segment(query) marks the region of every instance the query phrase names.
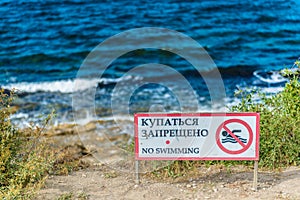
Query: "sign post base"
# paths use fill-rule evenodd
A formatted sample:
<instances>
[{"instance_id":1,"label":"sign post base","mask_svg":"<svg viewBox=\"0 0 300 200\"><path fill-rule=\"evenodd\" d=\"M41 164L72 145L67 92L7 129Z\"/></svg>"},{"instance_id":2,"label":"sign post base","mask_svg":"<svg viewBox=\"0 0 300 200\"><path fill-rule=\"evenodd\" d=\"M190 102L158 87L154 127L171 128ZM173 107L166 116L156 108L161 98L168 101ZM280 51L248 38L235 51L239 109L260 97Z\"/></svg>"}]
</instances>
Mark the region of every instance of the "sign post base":
<instances>
[{"instance_id":1,"label":"sign post base","mask_svg":"<svg viewBox=\"0 0 300 200\"><path fill-rule=\"evenodd\" d=\"M135 160L135 183L138 184L140 183L139 176L139 161L137 160Z\"/></svg>"},{"instance_id":2,"label":"sign post base","mask_svg":"<svg viewBox=\"0 0 300 200\"><path fill-rule=\"evenodd\" d=\"M254 171L253 186L253 190L257 191L258 176L258 160L255 160L254 165Z\"/></svg>"}]
</instances>

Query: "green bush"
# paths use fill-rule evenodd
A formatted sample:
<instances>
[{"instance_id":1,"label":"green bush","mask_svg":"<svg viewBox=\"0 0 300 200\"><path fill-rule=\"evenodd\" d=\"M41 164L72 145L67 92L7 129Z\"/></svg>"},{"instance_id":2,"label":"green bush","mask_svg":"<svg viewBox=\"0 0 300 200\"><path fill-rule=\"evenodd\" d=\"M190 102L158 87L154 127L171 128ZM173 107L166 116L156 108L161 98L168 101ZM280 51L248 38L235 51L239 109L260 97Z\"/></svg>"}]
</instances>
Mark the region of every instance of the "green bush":
<instances>
[{"instance_id":1,"label":"green bush","mask_svg":"<svg viewBox=\"0 0 300 200\"><path fill-rule=\"evenodd\" d=\"M289 82L285 86L283 91L273 96L268 97L264 94L254 92L249 94L239 91L239 93L242 97L241 103L231 108L232 111L237 112L256 112L260 113L260 166L269 168L273 168L283 167L291 165L300 165L300 85L297 72L293 74L290 74L291 78ZM258 94L260 96L259 101L255 100Z\"/></svg>"},{"instance_id":2,"label":"green bush","mask_svg":"<svg viewBox=\"0 0 300 200\"><path fill-rule=\"evenodd\" d=\"M30 129L26 131L20 131L11 124L10 120L10 116L13 110L11 104L15 96L13 92L9 95L4 93L4 91L0 89L0 153L0 199L27 199L31 197L39 186L45 175L45 173L51 166L53 158L47 149L48 149L44 142L42 142L40 136L43 129L36 127ZM48 121L49 117L45 120Z\"/></svg>"},{"instance_id":3,"label":"green bush","mask_svg":"<svg viewBox=\"0 0 300 200\"><path fill-rule=\"evenodd\" d=\"M285 86L282 92L272 96L268 96L262 93L253 91L249 93L245 91L239 91L235 94L240 97L241 101L240 103L230 108L231 112L256 112L260 113L260 155L259 166L264 168L275 169L292 165L300 165L300 91L299 72L292 72L286 69L283 74L291 78L290 80ZM175 177L183 175L189 171L202 165L218 165L220 164L229 167L236 164L253 165L253 161L176 161L161 170L155 171L154 174L164 174L164 177ZM296 63L299 68L300 62L296 60Z\"/></svg>"}]
</instances>

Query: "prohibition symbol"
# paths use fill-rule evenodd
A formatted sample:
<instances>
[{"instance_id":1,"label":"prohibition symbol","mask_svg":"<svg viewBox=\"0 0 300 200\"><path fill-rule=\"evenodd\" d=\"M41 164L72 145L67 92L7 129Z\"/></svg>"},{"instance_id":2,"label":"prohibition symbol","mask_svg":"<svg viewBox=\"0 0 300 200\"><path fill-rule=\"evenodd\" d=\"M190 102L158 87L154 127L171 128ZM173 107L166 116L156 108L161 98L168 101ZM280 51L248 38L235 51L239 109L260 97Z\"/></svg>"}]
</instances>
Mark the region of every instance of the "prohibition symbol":
<instances>
[{"instance_id":1,"label":"prohibition symbol","mask_svg":"<svg viewBox=\"0 0 300 200\"><path fill-rule=\"evenodd\" d=\"M229 154L240 154L244 152L251 146L253 139L253 133L251 128L245 121L238 119L230 119L228 120L223 122L218 128L216 132L216 138L217 144L221 150ZM228 125L232 124L233 123L238 124L240 128L241 127L242 127L244 131L240 129L230 129ZM248 140L247 138L243 138L235 133L240 133L245 131L247 136L248 134ZM225 146L226 142L229 142L234 144L234 149L229 147ZM226 139L221 139L221 135L226 137Z\"/></svg>"}]
</instances>

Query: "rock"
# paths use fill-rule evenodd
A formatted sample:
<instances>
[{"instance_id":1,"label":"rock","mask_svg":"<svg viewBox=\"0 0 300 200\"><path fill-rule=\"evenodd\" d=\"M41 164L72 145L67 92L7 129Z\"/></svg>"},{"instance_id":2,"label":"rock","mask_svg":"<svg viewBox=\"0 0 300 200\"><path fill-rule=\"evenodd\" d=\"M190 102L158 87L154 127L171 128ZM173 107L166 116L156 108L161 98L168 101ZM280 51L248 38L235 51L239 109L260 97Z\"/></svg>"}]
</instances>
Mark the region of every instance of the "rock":
<instances>
[{"instance_id":1,"label":"rock","mask_svg":"<svg viewBox=\"0 0 300 200\"><path fill-rule=\"evenodd\" d=\"M3 93L10 96L11 92L11 90L3 88L0 86L0 90L3 90Z\"/></svg>"},{"instance_id":2,"label":"rock","mask_svg":"<svg viewBox=\"0 0 300 200\"><path fill-rule=\"evenodd\" d=\"M89 132L92 131L96 129L96 123L98 122L90 122L84 126L85 131Z\"/></svg>"},{"instance_id":3,"label":"rock","mask_svg":"<svg viewBox=\"0 0 300 200\"><path fill-rule=\"evenodd\" d=\"M47 136L54 136L69 135L73 135L75 132L76 125L74 124L61 124L57 126L55 126L51 128L46 132L45 133L44 135Z\"/></svg>"}]
</instances>

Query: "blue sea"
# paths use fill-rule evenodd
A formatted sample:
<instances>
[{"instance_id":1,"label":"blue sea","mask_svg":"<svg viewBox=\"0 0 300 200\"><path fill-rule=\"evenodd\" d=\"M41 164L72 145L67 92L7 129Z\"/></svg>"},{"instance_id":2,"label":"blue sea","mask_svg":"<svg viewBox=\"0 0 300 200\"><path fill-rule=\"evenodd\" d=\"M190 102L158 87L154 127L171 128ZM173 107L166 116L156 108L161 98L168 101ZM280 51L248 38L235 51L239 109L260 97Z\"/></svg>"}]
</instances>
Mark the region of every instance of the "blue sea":
<instances>
[{"instance_id":1,"label":"blue sea","mask_svg":"<svg viewBox=\"0 0 300 200\"><path fill-rule=\"evenodd\" d=\"M41 115L48 114L54 109L57 114L54 123L67 123L73 121L72 96L74 92L82 92L82 98L86 98L86 91L89 87L74 88L74 84L78 71L85 59L93 49L107 39L115 35L131 29L147 27L157 27L177 31L197 41L207 52L214 62L223 79L226 95L226 106L234 105L238 100L234 95L235 91L239 89L245 90L253 88L270 93L276 93L282 89L284 82L275 84L263 81L252 74L256 71L272 71L290 67L299 56L300 44L300 27L299 0L286 1L282 0L262 1L239 0L225 1L212 0L196 1L170 0L162 1L133 1L125 0L121 1L71 0L67 1L55 0L40 1L36 0L23 0L13 1L1 0L0 5L0 87L8 89L17 88L19 96L15 104L19 107L18 112L12 116L13 120L21 126L31 121L38 122ZM200 108L190 108L186 110L198 112L211 110L210 94L203 80L188 62L173 53L166 50L156 49L138 49L121 56L112 63L98 80L90 79L99 73L96 68L86 72L86 76L80 79L83 86L92 85L98 87L95 96L95 109L98 117L112 116L114 106L112 102L114 88L120 81L153 79L162 80L168 80L176 86L178 80L164 72L149 72L125 75L136 66L147 63L160 63L170 66L179 72L190 84L197 97L192 99L187 95L183 95L187 103L196 101L200 104ZM130 95L129 102L123 107L128 107L129 113L155 111L181 111L176 95L165 86L150 83L143 86L129 87L128 83L121 90ZM124 102L121 92L113 102L118 105ZM175 41L176 45L181 45L180 41ZM108 48L108 53L114 50ZM204 67L203 71L208 72Z\"/></svg>"}]
</instances>

